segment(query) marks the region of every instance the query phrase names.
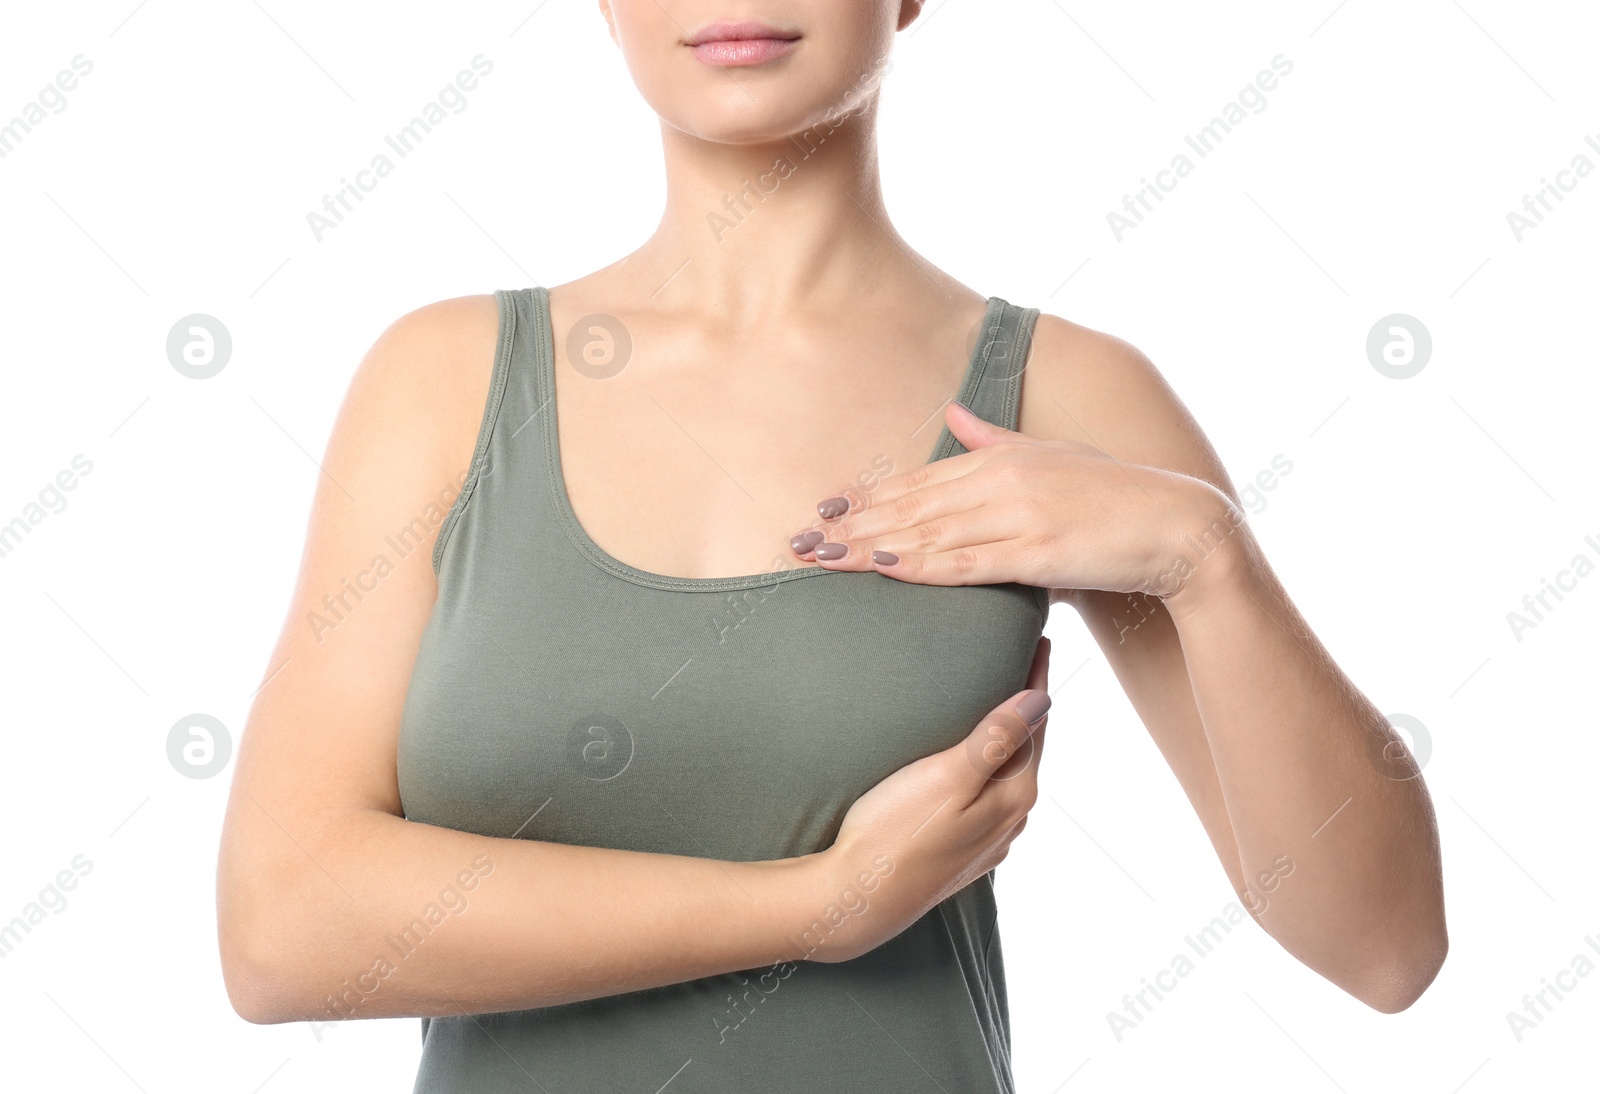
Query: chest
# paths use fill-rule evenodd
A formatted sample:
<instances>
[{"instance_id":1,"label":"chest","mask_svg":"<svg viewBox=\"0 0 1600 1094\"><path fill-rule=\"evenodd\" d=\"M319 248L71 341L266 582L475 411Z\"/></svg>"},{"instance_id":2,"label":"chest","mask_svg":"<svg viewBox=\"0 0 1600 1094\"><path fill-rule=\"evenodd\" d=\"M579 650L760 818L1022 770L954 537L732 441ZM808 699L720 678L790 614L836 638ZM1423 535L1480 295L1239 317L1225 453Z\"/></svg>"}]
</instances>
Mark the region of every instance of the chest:
<instances>
[{"instance_id":1,"label":"chest","mask_svg":"<svg viewBox=\"0 0 1600 1094\"><path fill-rule=\"evenodd\" d=\"M640 337L627 368L601 381L565 365L558 351L549 379L554 391L549 408L561 472L558 485L584 531L604 552L649 572L685 577L759 573L771 568L774 556L791 559L789 537L817 520L817 503L849 486L868 491L884 480L927 463L944 427L943 404L959 389L963 365L958 346L887 347L880 341L845 341L826 352L817 347L781 344L743 355L706 346L680 334L672 352Z\"/></svg>"},{"instance_id":2,"label":"chest","mask_svg":"<svg viewBox=\"0 0 1600 1094\"><path fill-rule=\"evenodd\" d=\"M944 588L895 582L875 573L830 573L727 592L646 589L592 570L574 569L563 578L441 603L425 633L404 712L398 761L402 801L410 819L484 833L667 853L750 860L803 854L826 848L853 800L899 767L963 740L983 715L1022 687L1044 619L1039 590L1013 585Z\"/></svg>"}]
</instances>

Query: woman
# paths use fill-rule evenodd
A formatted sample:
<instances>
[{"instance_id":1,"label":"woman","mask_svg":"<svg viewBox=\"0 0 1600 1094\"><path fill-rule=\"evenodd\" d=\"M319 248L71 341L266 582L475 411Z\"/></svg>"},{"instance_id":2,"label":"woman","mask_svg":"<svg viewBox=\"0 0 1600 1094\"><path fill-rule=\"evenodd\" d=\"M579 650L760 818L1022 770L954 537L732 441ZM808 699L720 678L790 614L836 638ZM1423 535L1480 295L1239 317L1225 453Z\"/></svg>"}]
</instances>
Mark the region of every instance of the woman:
<instances>
[{"instance_id":1,"label":"woman","mask_svg":"<svg viewBox=\"0 0 1600 1094\"><path fill-rule=\"evenodd\" d=\"M1150 362L1123 341L968 289L917 256L888 224L874 156L876 93L896 34L920 14L918 0L792 0L737 24L712 0L601 0L638 88L661 117L669 191L661 226L625 260L570 283L444 301L405 316L383 334L359 368L330 444L294 606L241 746L219 869L220 938L228 991L252 1022L423 1016L422 1090L1011 1091L1009 1028L992 877L1035 802L1047 704L1045 616L1056 601L1081 613L1187 793L1240 897L1286 950L1375 1009L1403 1010L1430 984L1447 950L1432 806L1402 744L1306 628L1263 559L1216 453Z\"/></svg>"}]
</instances>

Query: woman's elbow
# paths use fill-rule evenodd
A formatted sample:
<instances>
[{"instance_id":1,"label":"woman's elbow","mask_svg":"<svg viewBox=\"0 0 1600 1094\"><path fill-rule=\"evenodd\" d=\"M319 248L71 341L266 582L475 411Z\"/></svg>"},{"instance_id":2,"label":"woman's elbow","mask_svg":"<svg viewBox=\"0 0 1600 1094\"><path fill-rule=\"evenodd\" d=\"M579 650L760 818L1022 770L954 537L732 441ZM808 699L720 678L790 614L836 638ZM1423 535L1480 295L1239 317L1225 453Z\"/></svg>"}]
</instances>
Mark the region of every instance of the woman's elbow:
<instances>
[{"instance_id":1,"label":"woman's elbow","mask_svg":"<svg viewBox=\"0 0 1600 1094\"><path fill-rule=\"evenodd\" d=\"M292 900L275 901L272 894L293 892L292 884L263 883L259 875L243 885L230 881L227 870L219 880L217 911L218 950L225 991L236 1014L252 1024L274 1024L302 1020L306 1010L306 947L292 940L306 937L291 921Z\"/></svg>"},{"instance_id":2,"label":"woman's elbow","mask_svg":"<svg viewBox=\"0 0 1600 1094\"><path fill-rule=\"evenodd\" d=\"M1392 1014L1406 1010L1420 998L1436 978L1448 953L1448 937L1442 933L1430 944L1376 966L1359 990L1351 992L1363 1002L1381 1013Z\"/></svg>"},{"instance_id":3,"label":"woman's elbow","mask_svg":"<svg viewBox=\"0 0 1600 1094\"><path fill-rule=\"evenodd\" d=\"M235 932L220 930L219 949L224 986L229 1000L236 1014L247 1022L263 1025L299 1020L297 1001L300 994L290 973L284 962Z\"/></svg>"}]
</instances>

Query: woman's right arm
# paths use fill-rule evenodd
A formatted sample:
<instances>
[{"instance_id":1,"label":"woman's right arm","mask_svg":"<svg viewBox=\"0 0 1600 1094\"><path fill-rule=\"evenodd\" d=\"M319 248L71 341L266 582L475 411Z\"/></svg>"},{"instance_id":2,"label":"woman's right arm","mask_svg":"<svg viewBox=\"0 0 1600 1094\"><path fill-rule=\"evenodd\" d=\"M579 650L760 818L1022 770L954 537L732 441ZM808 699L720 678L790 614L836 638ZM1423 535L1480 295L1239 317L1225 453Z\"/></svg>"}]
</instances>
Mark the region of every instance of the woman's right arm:
<instances>
[{"instance_id":1,"label":"woman's right arm","mask_svg":"<svg viewBox=\"0 0 1600 1094\"><path fill-rule=\"evenodd\" d=\"M961 745L897 771L852 809L833 848L799 858L745 863L491 837L408 821L402 815L396 776L397 733L411 669L437 590L430 559L439 524L468 468L487 396L499 324L492 295L431 304L395 322L376 342L357 371L327 447L292 605L242 736L218 857L218 940L226 988L238 1014L255 1023L462 1014L524 1009L627 992L794 959L845 960L887 941L939 901L1001 861L1034 798L1037 756L1017 778L989 778L1029 733L1009 699ZM884 861L897 873L861 913L829 927L820 951L808 952L807 933ZM397 556L407 528L423 540ZM1042 656L1029 684L1043 687Z\"/></svg>"}]
</instances>

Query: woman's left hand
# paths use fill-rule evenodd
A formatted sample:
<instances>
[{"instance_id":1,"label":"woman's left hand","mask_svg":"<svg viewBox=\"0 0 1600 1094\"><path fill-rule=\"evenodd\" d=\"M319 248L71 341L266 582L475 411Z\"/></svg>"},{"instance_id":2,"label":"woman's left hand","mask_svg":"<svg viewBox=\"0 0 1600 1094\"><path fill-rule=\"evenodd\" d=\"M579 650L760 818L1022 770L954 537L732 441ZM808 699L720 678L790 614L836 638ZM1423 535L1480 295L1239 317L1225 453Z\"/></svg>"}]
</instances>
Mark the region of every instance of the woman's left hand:
<instances>
[{"instance_id":1,"label":"woman's left hand","mask_svg":"<svg viewBox=\"0 0 1600 1094\"><path fill-rule=\"evenodd\" d=\"M880 572L895 579L921 584L951 586L1013 582L1053 589L1094 589L1167 597L1179 591L1202 559L1233 531L1243 516L1221 490L1197 478L1162 469L1120 463L1093 445L1067 440L1042 440L996 426L953 401L946 410L946 424L967 452L883 480L867 492L853 486L818 505L824 518L793 537L796 554L831 569Z\"/></svg>"}]
</instances>

